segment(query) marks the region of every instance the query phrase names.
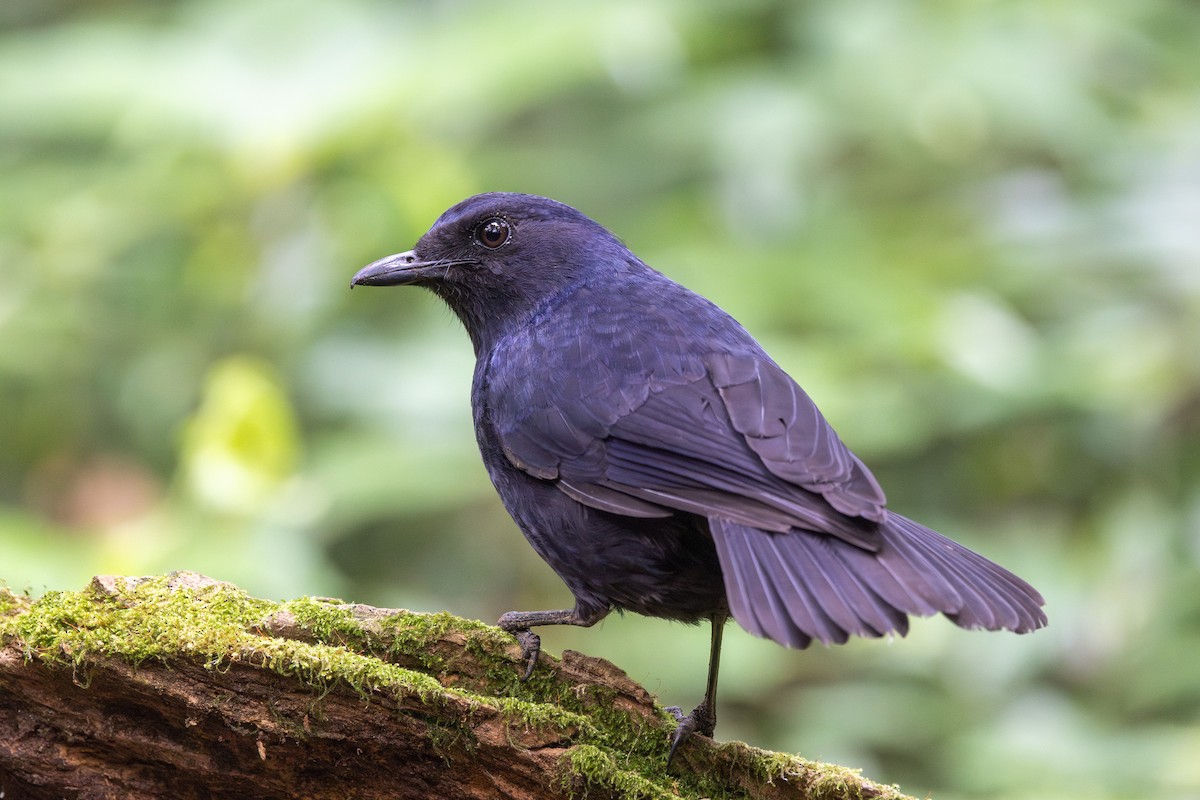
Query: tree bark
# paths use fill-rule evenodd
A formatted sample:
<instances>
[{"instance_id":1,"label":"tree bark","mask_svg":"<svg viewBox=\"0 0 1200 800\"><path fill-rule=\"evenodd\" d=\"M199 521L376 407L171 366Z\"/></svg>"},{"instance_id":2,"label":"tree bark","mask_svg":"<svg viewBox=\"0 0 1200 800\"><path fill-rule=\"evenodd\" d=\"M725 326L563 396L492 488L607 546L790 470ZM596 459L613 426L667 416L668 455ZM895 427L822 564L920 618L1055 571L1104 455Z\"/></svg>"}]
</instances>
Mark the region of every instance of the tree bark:
<instances>
[{"instance_id":1,"label":"tree bark","mask_svg":"<svg viewBox=\"0 0 1200 800\"><path fill-rule=\"evenodd\" d=\"M897 790L862 779L852 770L697 737L683 747L668 771L664 763L673 722L646 691L609 662L566 650L560 660L544 655L531 681L518 682L520 650L509 636L492 627L442 614L424 615L310 598L277 604L254 599L232 586L189 572L151 578L96 577L84 592L52 592L35 602L0 589L0 798L43 798L605 798L734 797L757 798L903 798Z\"/></svg>"}]
</instances>

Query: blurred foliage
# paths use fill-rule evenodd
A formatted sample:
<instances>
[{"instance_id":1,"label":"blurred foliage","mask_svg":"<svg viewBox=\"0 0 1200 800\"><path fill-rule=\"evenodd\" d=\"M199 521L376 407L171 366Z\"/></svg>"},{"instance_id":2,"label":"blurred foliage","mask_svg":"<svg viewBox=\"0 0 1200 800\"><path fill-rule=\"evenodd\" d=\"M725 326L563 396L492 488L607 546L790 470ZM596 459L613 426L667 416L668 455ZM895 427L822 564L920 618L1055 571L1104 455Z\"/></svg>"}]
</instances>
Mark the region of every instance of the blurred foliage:
<instances>
[{"instance_id":1,"label":"blurred foliage","mask_svg":"<svg viewBox=\"0 0 1200 800\"><path fill-rule=\"evenodd\" d=\"M1047 594L1051 628L1030 637L970 634L941 621L918 621L907 640L793 653L731 630L722 677L721 736L864 767L871 776L941 798L1200 798L1200 580L1200 6L1160 0L785 3L781 2L303 2L12 0L0 15L0 578L30 591L81 586L91 574L196 569L261 595L335 594L363 602L496 618L503 610L563 607L570 598L503 514L475 454L468 409L470 345L435 298L414 290L346 290L362 263L407 248L448 204L486 188L536 192L571 203L619 233L644 260L730 309L804 385L888 489L892 506L957 537L1027 577ZM613 618L593 631L547 631L546 644L608 656L669 701L689 708L703 691L706 633L654 620Z\"/></svg>"}]
</instances>

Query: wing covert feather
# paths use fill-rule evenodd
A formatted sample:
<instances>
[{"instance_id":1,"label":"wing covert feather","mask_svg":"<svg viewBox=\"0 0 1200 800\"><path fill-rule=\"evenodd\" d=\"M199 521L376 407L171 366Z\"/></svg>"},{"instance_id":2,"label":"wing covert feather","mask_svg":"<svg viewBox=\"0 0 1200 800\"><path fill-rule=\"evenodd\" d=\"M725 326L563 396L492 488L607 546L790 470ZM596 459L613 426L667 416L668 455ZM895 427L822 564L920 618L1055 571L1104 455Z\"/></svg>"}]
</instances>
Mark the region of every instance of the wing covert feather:
<instances>
[{"instance_id":1,"label":"wing covert feather","mask_svg":"<svg viewBox=\"0 0 1200 800\"><path fill-rule=\"evenodd\" d=\"M719 516L767 530L786 531L796 526L831 534L872 551L879 543L869 524L883 493L871 494L874 480L834 434L810 400L777 366L757 358L714 355L705 359L708 367L678 369L666 378L624 376L604 368L572 375L570 381L559 381L538 400L553 405L526 407L499 433L509 461L538 478L560 480L560 488L575 499L598 509L635 516L652 516L677 511ZM625 386L621 378L639 383L636 388Z\"/></svg>"},{"instance_id":2,"label":"wing covert feather","mask_svg":"<svg viewBox=\"0 0 1200 800\"><path fill-rule=\"evenodd\" d=\"M843 443L810 398L785 372L772 362L758 357L717 352L706 359L712 381L720 393L733 425L772 473L783 479L823 495L836 510L880 522L885 518L886 497L874 477Z\"/></svg>"}]
</instances>

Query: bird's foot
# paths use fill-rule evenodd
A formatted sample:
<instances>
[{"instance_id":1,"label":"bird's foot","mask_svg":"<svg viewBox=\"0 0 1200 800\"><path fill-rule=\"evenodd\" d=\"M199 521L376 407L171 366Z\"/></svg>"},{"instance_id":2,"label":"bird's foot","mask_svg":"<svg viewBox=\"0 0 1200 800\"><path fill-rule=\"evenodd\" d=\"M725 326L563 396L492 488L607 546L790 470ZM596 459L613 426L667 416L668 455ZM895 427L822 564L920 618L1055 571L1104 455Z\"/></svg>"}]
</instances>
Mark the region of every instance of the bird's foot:
<instances>
[{"instance_id":1,"label":"bird's foot","mask_svg":"<svg viewBox=\"0 0 1200 800\"><path fill-rule=\"evenodd\" d=\"M715 713L709 706L707 702L703 702L688 715L684 716L680 707L670 707L665 709L677 719L678 724L673 734L667 762L669 766L678 748L694 734L699 734L705 736L712 736L715 729L716 719Z\"/></svg>"},{"instance_id":2,"label":"bird's foot","mask_svg":"<svg viewBox=\"0 0 1200 800\"><path fill-rule=\"evenodd\" d=\"M522 681L529 680L537 664L541 648L541 641L539 636L531 631L531 627L545 625L573 625L588 627L603 618L609 611L605 608L593 609L583 612L573 609L524 612L508 612L502 615L498 621L498 626L513 635L521 645L526 666Z\"/></svg>"},{"instance_id":3,"label":"bird's foot","mask_svg":"<svg viewBox=\"0 0 1200 800\"><path fill-rule=\"evenodd\" d=\"M521 678L522 682L528 681L532 676L538 661L541 647L540 636L527 629L526 630L514 631L513 634L522 648L522 656L526 663L525 670Z\"/></svg>"},{"instance_id":4,"label":"bird's foot","mask_svg":"<svg viewBox=\"0 0 1200 800\"><path fill-rule=\"evenodd\" d=\"M528 681L531 677L537 664L541 648L541 640L539 635L533 632L528 628L512 628L506 627L505 623L510 614L506 614L499 620L499 625L513 635L522 648L522 658L526 664L525 670L521 678L522 682Z\"/></svg>"}]
</instances>

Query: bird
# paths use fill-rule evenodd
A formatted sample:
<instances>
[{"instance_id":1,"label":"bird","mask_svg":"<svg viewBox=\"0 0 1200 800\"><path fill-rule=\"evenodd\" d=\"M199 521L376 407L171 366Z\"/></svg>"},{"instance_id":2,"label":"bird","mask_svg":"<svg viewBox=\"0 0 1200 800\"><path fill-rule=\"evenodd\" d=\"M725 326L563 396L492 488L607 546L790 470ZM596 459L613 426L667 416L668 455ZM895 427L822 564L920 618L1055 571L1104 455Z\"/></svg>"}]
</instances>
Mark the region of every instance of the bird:
<instances>
[{"instance_id":1,"label":"bird","mask_svg":"<svg viewBox=\"0 0 1200 800\"><path fill-rule=\"evenodd\" d=\"M729 617L750 633L792 648L906 634L910 616L943 615L961 628L1029 632L1047 625L1043 597L1029 583L974 551L892 510L873 473L848 449L808 395L737 321L718 306L648 266L603 226L569 205L535 195L493 191L470 197L447 209L411 249L373 262L353 275L351 286L420 285L442 299L466 328L476 359L470 395L474 428L484 466L504 506L537 554L556 572L574 597L571 609L505 612L497 623L521 644L525 681L537 666L542 641L532 628L550 625L592 626L614 611L711 626L705 697L689 714L673 708L677 724L669 741L668 765L689 738L714 735L722 633Z\"/></svg>"}]
</instances>

